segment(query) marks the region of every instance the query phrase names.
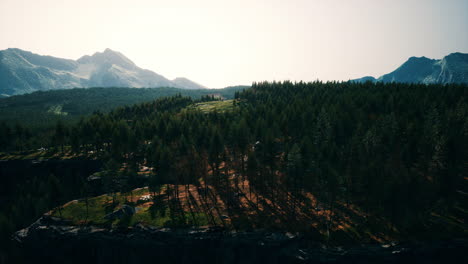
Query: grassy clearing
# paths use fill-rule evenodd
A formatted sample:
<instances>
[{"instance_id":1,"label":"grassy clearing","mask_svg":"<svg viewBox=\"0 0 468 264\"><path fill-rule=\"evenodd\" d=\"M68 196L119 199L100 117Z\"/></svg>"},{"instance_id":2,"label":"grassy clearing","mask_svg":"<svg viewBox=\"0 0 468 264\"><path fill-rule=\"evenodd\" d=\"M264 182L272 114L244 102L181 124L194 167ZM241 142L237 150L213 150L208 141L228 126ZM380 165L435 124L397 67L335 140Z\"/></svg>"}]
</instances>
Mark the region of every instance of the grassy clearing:
<instances>
[{"instance_id":1,"label":"grassy clearing","mask_svg":"<svg viewBox=\"0 0 468 264\"><path fill-rule=\"evenodd\" d=\"M97 197L89 198L86 206L86 199L77 200L67 203L59 210L58 208L53 211L51 215L70 221L75 225L90 224L104 226L133 226L137 224L142 224L157 227L205 226L209 224L209 219L204 213L198 212L189 212L177 210L172 211L163 196L160 196L151 201L141 200L142 197L148 197L149 193L147 188L139 188L132 191L132 195L129 194L125 195L118 193L116 196L116 203L112 206L112 196L106 195L102 195ZM110 220L105 218L106 215L121 208L125 204L135 206L136 210L135 214L131 216L125 216L119 219Z\"/></svg>"},{"instance_id":2,"label":"grassy clearing","mask_svg":"<svg viewBox=\"0 0 468 264\"><path fill-rule=\"evenodd\" d=\"M86 209L86 200L74 201L67 204L60 210L56 209L53 213L54 216L60 217L64 219L72 221L73 224L79 224L86 223L99 225L103 224L107 224L108 222L104 217L107 211L104 205L113 198L105 195L89 199L88 200L88 215Z\"/></svg>"},{"instance_id":3,"label":"grassy clearing","mask_svg":"<svg viewBox=\"0 0 468 264\"><path fill-rule=\"evenodd\" d=\"M196 109L206 113L214 111L222 112L229 111L233 110L234 108L233 100L225 100L221 101L214 101L198 103L193 105L189 106L189 109Z\"/></svg>"},{"instance_id":4,"label":"grassy clearing","mask_svg":"<svg viewBox=\"0 0 468 264\"><path fill-rule=\"evenodd\" d=\"M67 112L63 112L62 109L63 109L63 105L59 104L58 105L54 105L48 108L47 113L51 113L57 115L67 116L68 114Z\"/></svg>"}]
</instances>

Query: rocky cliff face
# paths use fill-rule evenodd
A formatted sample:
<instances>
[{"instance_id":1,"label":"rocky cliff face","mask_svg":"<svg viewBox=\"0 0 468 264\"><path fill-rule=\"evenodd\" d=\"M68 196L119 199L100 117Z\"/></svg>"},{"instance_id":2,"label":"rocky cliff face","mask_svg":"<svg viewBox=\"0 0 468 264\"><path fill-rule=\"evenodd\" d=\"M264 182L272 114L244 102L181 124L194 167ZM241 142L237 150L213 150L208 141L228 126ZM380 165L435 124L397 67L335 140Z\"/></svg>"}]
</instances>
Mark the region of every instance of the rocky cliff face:
<instances>
[{"instance_id":1,"label":"rocky cliff face","mask_svg":"<svg viewBox=\"0 0 468 264\"><path fill-rule=\"evenodd\" d=\"M467 263L467 240L438 241L421 244L398 244L331 247L314 242L304 235L258 231L252 232L226 232L219 228L180 229L179 230L159 229L138 225L132 228L119 230L88 226L84 227L71 226L59 219L44 216L29 227L17 232L14 237L21 249L21 254L33 263L94 263L248 263L266 263L270 264L281 263Z\"/></svg>"}]
</instances>

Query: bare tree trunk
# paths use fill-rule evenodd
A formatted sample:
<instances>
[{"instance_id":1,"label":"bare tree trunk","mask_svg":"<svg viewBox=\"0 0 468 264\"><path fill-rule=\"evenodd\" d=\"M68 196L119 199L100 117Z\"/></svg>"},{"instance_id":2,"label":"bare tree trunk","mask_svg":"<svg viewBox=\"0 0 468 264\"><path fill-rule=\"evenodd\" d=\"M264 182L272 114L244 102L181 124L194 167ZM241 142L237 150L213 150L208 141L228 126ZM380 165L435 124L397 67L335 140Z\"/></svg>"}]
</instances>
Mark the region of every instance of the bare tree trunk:
<instances>
[{"instance_id":1,"label":"bare tree trunk","mask_svg":"<svg viewBox=\"0 0 468 264\"><path fill-rule=\"evenodd\" d=\"M89 206L88 197L87 194L85 198L86 210L86 217L85 222L87 222L89 215Z\"/></svg>"},{"instance_id":2,"label":"bare tree trunk","mask_svg":"<svg viewBox=\"0 0 468 264\"><path fill-rule=\"evenodd\" d=\"M58 209L60 217L62 217L62 206L60 205L59 204Z\"/></svg>"}]
</instances>

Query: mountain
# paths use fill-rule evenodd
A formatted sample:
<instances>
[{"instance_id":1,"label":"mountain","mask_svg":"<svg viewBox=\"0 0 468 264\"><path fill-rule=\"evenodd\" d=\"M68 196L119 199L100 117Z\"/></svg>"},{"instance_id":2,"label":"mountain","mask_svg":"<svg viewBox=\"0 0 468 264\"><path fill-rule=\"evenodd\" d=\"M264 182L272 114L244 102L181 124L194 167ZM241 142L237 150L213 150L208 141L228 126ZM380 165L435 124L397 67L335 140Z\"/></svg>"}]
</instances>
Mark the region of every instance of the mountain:
<instances>
[{"instance_id":1,"label":"mountain","mask_svg":"<svg viewBox=\"0 0 468 264\"><path fill-rule=\"evenodd\" d=\"M387 83L390 82L415 83L433 84L438 83L442 84L455 83L468 83L468 54L458 53L453 53L440 60L425 58L427 57L410 57L407 61L394 71L384 75L377 79L369 76L353 80L357 82L378 81Z\"/></svg>"},{"instance_id":2,"label":"mountain","mask_svg":"<svg viewBox=\"0 0 468 264\"><path fill-rule=\"evenodd\" d=\"M183 77L178 77L173 80L172 81L172 82L181 87L185 87L187 89L196 89L205 88L205 89L207 88L203 86L188 79Z\"/></svg>"},{"instance_id":3,"label":"mountain","mask_svg":"<svg viewBox=\"0 0 468 264\"><path fill-rule=\"evenodd\" d=\"M28 93L40 90L46 90L67 89L79 87L83 88L92 87L133 87L137 88L146 87L170 87L188 89L203 89L205 87L185 78L178 78L172 81L154 72L140 68L129 59L119 52L108 49L102 52L98 52L90 56L86 55L76 60L65 59L48 56L43 56L19 49L12 48L0 51L0 96L5 97L5 96Z\"/></svg>"}]
</instances>

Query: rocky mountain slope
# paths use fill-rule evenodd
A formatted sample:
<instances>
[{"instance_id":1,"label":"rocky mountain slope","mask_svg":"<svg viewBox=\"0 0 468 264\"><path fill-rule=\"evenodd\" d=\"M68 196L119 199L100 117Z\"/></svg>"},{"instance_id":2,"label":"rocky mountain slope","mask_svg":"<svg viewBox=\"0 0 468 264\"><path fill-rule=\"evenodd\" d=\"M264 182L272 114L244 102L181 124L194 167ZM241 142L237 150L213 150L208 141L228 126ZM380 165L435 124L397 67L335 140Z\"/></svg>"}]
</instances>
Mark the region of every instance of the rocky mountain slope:
<instances>
[{"instance_id":1,"label":"rocky mountain slope","mask_svg":"<svg viewBox=\"0 0 468 264\"><path fill-rule=\"evenodd\" d=\"M352 81L362 82L371 81L392 82L415 83L433 84L438 83L442 84L455 83L468 83L468 54L458 53L453 53L440 60L431 59L424 57L412 57L393 72L384 75L376 79L373 77L368 76Z\"/></svg>"},{"instance_id":2,"label":"rocky mountain slope","mask_svg":"<svg viewBox=\"0 0 468 264\"><path fill-rule=\"evenodd\" d=\"M0 95L4 96L28 93L40 90L68 89L78 87L169 87L192 89L200 89L205 87L187 79L183 78L178 78L172 81L154 72L140 68L121 53L107 48L104 52L98 52L90 56L86 55L76 60L63 59L50 56L43 56L19 49L8 49L0 51Z\"/></svg>"}]
</instances>

